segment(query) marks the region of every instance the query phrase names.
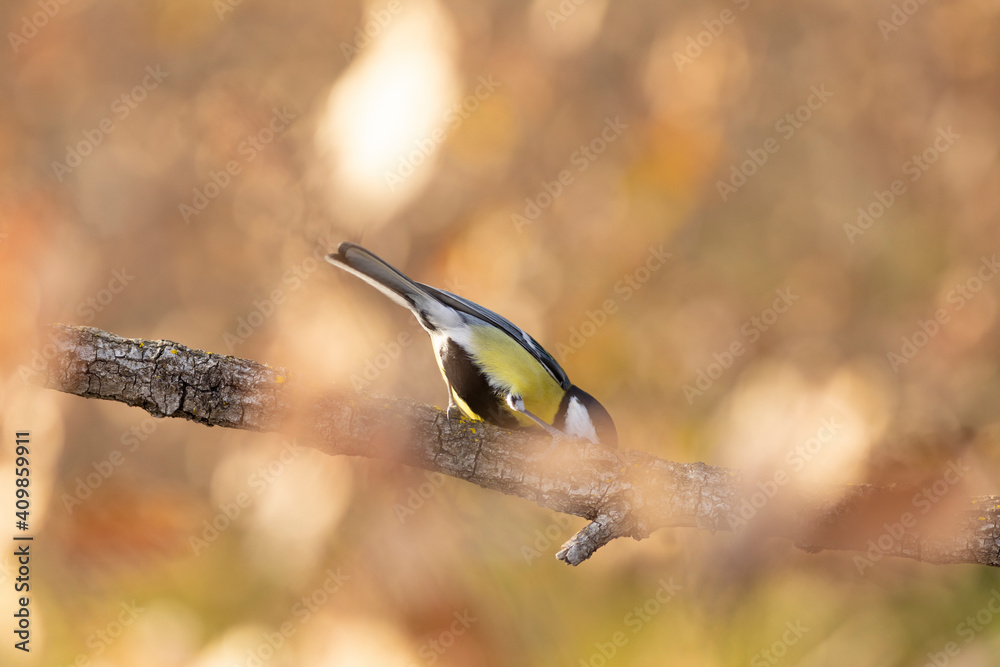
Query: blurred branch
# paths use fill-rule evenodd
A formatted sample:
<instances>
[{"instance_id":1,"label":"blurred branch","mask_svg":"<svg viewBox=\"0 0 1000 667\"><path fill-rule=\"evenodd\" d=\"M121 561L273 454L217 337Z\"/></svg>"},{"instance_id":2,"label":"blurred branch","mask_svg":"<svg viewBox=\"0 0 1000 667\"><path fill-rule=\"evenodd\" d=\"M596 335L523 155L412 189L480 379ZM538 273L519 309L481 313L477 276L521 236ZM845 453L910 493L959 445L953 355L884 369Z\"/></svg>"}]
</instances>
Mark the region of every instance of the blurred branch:
<instances>
[{"instance_id":1,"label":"blurred branch","mask_svg":"<svg viewBox=\"0 0 1000 667\"><path fill-rule=\"evenodd\" d=\"M738 472L702 463L675 463L638 451L619 452L588 444L565 445L546 458L538 454L547 448L547 438L464 420L449 421L443 411L402 399L347 397L312 391L283 371L253 361L196 350L173 342L123 338L95 328L52 325L47 329L46 362L39 379L44 386L85 397L113 400L140 407L156 417L180 417L206 425L293 435L325 453L387 459L455 477L592 521L561 548L556 557L575 566L617 537L645 538L654 530L665 527L739 530L747 524L748 492ZM849 549L865 552L854 557L859 570L888 555L939 563L1000 565L1000 497L957 498L932 514L934 521L919 520L906 508L913 491L853 484L832 499L767 497L765 511L752 504L752 526L755 534L788 537L804 550Z\"/></svg>"}]
</instances>

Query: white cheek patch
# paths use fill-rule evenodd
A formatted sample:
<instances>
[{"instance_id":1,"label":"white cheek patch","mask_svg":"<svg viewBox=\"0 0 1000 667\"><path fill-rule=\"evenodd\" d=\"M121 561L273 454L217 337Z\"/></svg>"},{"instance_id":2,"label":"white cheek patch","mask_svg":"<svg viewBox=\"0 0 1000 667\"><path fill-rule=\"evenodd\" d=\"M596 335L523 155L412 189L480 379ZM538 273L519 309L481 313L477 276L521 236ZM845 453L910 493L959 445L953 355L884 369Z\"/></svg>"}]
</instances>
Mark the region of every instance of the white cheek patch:
<instances>
[{"instance_id":1,"label":"white cheek patch","mask_svg":"<svg viewBox=\"0 0 1000 667\"><path fill-rule=\"evenodd\" d=\"M595 444L599 443L595 428L592 422L588 411L582 403L575 396L570 399L565 419L565 430L567 435L587 439Z\"/></svg>"}]
</instances>

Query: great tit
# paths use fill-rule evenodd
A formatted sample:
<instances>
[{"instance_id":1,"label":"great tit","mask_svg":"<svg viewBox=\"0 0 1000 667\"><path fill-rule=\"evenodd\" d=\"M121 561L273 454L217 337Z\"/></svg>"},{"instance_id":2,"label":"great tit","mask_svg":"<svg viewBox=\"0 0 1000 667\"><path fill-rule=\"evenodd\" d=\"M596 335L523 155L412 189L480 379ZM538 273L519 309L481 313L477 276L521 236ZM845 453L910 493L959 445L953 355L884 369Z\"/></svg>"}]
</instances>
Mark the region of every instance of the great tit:
<instances>
[{"instance_id":1,"label":"great tit","mask_svg":"<svg viewBox=\"0 0 1000 667\"><path fill-rule=\"evenodd\" d=\"M368 250L356 244L345 242L339 245L337 252L325 256L329 262L359 277L411 312L431 337L439 366L449 391L448 416L456 415L456 409L470 418L488 422L507 428L538 425L557 439L564 436L588 440L612 448L617 448L617 434L611 415L597 400L571 383L563 369L531 336L498 314L455 294L413 281Z\"/></svg>"}]
</instances>

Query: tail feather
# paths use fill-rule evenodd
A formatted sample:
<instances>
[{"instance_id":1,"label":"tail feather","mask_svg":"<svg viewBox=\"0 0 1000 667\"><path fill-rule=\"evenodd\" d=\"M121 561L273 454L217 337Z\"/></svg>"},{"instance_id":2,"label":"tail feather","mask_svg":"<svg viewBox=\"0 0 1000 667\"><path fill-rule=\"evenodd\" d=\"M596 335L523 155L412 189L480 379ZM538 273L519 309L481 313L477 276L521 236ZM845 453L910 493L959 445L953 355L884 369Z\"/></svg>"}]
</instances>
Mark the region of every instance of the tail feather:
<instances>
[{"instance_id":1,"label":"tail feather","mask_svg":"<svg viewBox=\"0 0 1000 667\"><path fill-rule=\"evenodd\" d=\"M421 285L412 280L367 249L352 243L344 242L339 245L337 252L326 256L327 261L355 275L380 291L398 304L410 310L425 328L432 330L457 324L458 315L454 310L444 305Z\"/></svg>"}]
</instances>

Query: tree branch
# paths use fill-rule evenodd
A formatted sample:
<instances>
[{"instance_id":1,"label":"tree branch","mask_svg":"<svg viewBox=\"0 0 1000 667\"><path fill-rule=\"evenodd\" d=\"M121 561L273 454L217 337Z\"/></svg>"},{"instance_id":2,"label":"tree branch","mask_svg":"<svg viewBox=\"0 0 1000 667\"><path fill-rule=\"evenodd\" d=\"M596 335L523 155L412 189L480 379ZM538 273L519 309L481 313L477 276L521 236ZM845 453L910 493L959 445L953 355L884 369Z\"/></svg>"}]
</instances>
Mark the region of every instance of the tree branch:
<instances>
[{"instance_id":1,"label":"tree branch","mask_svg":"<svg viewBox=\"0 0 1000 667\"><path fill-rule=\"evenodd\" d=\"M209 353L168 341L126 339L95 328L50 325L43 355L36 355L29 373L44 386L88 398L113 400L140 407L156 417L180 417L206 425L289 434L326 453L386 459L463 479L482 487L525 498L541 506L592 521L564 545L556 557L575 566L588 558L600 547L618 537L642 539L661 527L686 527L735 531L790 538L804 550L847 549L863 551L853 559L860 572L886 555L938 563L1000 564L1000 497L948 498L926 516L914 510L913 491L860 484L840 489L834 497L788 497L789 493L765 494L744 483L738 472L702 463L675 463L638 451L620 452L589 444L567 444L545 458L546 437L465 420L448 420L443 411L406 400L336 395L311 391L285 371L243 359Z\"/></svg>"}]
</instances>

